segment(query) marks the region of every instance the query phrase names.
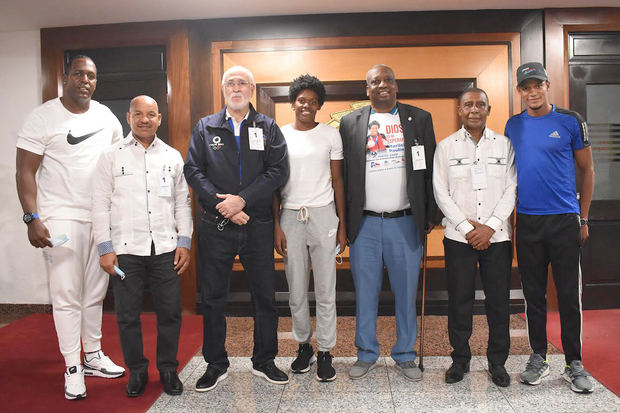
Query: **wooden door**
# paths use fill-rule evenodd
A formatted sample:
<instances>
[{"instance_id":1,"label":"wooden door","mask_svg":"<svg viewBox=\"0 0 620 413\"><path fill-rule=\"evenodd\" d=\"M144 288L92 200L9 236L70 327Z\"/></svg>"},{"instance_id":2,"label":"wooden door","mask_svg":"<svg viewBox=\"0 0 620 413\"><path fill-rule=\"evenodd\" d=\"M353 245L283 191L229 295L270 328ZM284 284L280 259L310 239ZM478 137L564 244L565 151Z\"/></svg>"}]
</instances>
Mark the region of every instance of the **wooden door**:
<instances>
[{"instance_id":1,"label":"wooden door","mask_svg":"<svg viewBox=\"0 0 620 413\"><path fill-rule=\"evenodd\" d=\"M620 184L620 103L620 32L585 32L568 34L570 94L570 107L583 115L587 120L594 161L596 178L594 194L590 214L590 238L584 245L582 259L583 293L583 309L620 308L620 254Z\"/></svg>"}]
</instances>

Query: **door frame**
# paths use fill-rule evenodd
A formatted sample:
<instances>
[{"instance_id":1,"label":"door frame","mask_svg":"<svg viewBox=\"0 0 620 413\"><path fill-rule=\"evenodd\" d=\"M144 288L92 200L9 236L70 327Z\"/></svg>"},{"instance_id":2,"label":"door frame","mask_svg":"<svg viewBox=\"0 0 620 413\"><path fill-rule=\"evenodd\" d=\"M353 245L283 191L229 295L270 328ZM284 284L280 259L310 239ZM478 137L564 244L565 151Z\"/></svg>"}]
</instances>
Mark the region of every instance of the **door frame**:
<instances>
[{"instance_id":1,"label":"door frame","mask_svg":"<svg viewBox=\"0 0 620 413\"><path fill-rule=\"evenodd\" d=\"M570 93L568 62L569 58L569 33L578 32L613 31L620 31L620 8L575 8L571 9L545 9L545 66L552 86L549 91L551 102L559 106L568 108L570 104Z\"/></svg>"}]
</instances>

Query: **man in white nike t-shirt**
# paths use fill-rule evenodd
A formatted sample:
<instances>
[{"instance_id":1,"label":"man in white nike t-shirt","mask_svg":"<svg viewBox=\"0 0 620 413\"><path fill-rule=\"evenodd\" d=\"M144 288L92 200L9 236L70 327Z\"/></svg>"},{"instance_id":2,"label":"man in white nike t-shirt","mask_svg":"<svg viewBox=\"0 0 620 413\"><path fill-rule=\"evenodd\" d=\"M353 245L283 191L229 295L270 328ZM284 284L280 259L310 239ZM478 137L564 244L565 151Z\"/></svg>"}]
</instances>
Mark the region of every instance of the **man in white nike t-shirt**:
<instances>
[{"instance_id":1,"label":"man in white nike t-shirt","mask_svg":"<svg viewBox=\"0 0 620 413\"><path fill-rule=\"evenodd\" d=\"M63 78L63 96L49 101L34 109L26 118L18 135L16 165L17 190L24 213L23 221L27 224L29 241L35 248L42 248L49 280L54 320L61 352L65 360L65 398L72 400L86 397L84 374L110 378L121 377L125 370L113 363L101 350L102 303L107 290L109 278L99 267L99 259L91 228L91 178L100 155L105 148L122 137L122 128L118 120L107 107L91 100L97 81L97 69L91 58L78 55L71 61ZM69 240L54 248L50 238L66 235ZM85 354L82 366L81 352L82 348Z\"/></svg>"}]
</instances>

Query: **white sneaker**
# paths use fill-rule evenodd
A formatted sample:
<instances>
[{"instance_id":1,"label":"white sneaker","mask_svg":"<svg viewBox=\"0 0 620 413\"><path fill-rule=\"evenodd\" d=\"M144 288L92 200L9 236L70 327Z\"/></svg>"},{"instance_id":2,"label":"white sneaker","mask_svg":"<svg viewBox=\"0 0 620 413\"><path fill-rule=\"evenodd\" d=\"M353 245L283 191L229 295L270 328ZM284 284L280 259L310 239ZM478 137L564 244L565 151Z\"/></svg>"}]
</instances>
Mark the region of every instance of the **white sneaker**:
<instances>
[{"instance_id":1,"label":"white sneaker","mask_svg":"<svg viewBox=\"0 0 620 413\"><path fill-rule=\"evenodd\" d=\"M86 389L84 379L84 369L80 364L75 366L68 367L64 374L65 380L65 398L71 400L78 400L86 397Z\"/></svg>"},{"instance_id":2,"label":"white sneaker","mask_svg":"<svg viewBox=\"0 0 620 413\"><path fill-rule=\"evenodd\" d=\"M96 376L106 378L117 378L123 376L125 373L125 369L117 365L107 356L100 349L99 351L85 354L83 363L84 367L84 374L88 376Z\"/></svg>"}]
</instances>

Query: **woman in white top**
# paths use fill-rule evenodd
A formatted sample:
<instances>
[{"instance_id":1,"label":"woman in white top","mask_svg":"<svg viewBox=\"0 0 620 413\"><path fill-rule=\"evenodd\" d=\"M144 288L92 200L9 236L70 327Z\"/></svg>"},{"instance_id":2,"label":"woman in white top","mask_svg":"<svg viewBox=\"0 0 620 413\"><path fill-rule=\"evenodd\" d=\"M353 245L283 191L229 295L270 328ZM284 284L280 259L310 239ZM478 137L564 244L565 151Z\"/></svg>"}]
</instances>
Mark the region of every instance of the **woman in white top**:
<instances>
[{"instance_id":1,"label":"woman in white top","mask_svg":"<svg viewBox=\"0 0 620 413\"><path fill-rule=\"evenodd\" d=\"M274 241L276 251L284 257L285 270L289 288L289 301L293 322L293 337L300 343L296 358L290 367L295 374L308 372L311 364L318 360L316 378L320 381L333 381L336 377L330 352L336 342L336 307L335 300L336 278L336 254L346 249L345 200L342 174L343 154L341 137L336 129L314 120L325 99L325 87L315 76L303 75L294 80L289 89L289 97L296 121L281 128L287 143L290 167L289 179L274 200ZM309 311L308 295L310 264L312 264L316 305L316 333L318 352L316 358L310 342L313 334Z\"/></svg>"}]
</instances>

